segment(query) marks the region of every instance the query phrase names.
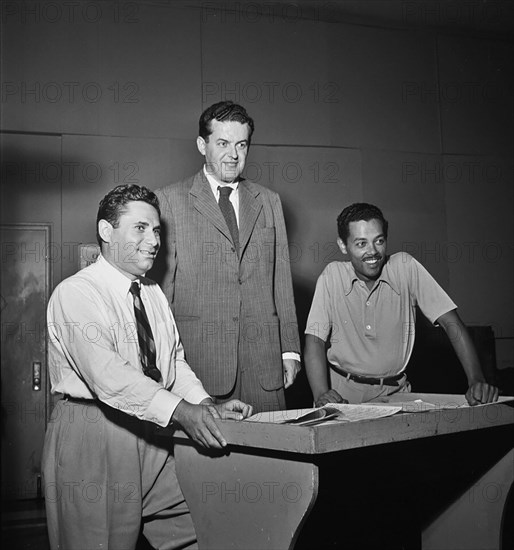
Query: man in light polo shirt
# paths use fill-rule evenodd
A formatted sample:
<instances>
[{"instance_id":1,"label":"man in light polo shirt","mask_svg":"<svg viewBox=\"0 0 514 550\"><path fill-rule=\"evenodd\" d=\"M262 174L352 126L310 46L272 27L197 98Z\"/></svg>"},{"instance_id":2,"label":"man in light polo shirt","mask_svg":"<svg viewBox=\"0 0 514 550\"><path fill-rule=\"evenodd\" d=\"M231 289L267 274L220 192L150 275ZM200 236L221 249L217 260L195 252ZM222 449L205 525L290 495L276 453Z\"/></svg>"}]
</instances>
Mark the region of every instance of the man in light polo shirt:
<instances>
[{"instance_id":1,"label":"man in light polo shirt","mask_svg":"<svg viewBox=\"0 0 514 550\"><path fill-rule=\"evenodd\" d=\"M341 251L349 256L350 261L330 263L319 277L307 323L305 353L306 371L316 406L321 406L329 402L360 403L401 391L410 391L405 369L414 346L415 305L418 305L424 314L432 323L441 325L448 336L469 380L466 398L470 405L497 401L499 389L487 383L481 369L475 348L467 330L457 313L455 304L423 266L407 253L386 254L388 224L379 208L365 203L355 203L344 209L337 219L339 237L337 241ZM325 342L330 338L327 356L330 366L330 384L325 359Z\"/></svg>"}]
</instances>

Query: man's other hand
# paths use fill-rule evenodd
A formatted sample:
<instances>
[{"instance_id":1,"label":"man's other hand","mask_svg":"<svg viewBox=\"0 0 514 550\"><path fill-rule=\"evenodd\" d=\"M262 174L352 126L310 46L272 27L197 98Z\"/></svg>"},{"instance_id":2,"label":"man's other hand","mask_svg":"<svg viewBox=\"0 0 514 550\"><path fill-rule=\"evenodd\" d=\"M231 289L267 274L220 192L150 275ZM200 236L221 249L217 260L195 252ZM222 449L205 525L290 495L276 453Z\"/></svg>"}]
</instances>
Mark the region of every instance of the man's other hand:
<instances>
[{"instance_id":1,"label":"man's other hand","mask_svg":"<svg viewBox=\"0 0 514 550\"><path fill-rule=\"evenodd\" d=\"M220 449L226 446L227 442L215 422L215 418L221 418L217 408L214 404L206 403L204 404L194 405L182 399L177 406L172 416L172 421L180 425L183 430L190 436L192 440L204 447Z\"/></svg>"},{"instance_id":2,"label":"man's other hand","mask_svg":"<svg viewBox=\"0 0 514 550\"><path fill-rule=\"evenodd\" d=\"M498 388L489 384L485 382L475 382L470 385L467 392L465 397L470 405L472 406L480 404L490 403L494 402L498 400Z\"/></svg>"},{"instance_id":3,"label":"man's other hand","mask_svg":"<svg viewBox=\"0 0 514 550\"><path fill-rule=\"evenodd\" d=\"M210 410L214 408L219 416L217 416L218 418L225 419L242 420L252 415L253 410L252 406L241 401L236 399L233 399L226 402L220 404L214 405L209 405Z\"/></svg>"},{"instance_id":4,"label":"man's other hand","mask_svg":"<svg viewBox=\"0 0 514 550\"><path fill-rule=\"evenodd\" d=\"M290 387L294 382L297 375L301 369L301 363L294 359L283 359L283 370L284 388L286 389Z\"/></svg>"},{"instance_id":5,"label":"man's other hand","mask_svg":"<svg viewBox=\"0 0 514 550\"><path fill-rule=\"evenodd\" d=\"M315 402L315 407L321 407L329 403L341 403L346 404L349 402L341 397L341 395L335 390L331 389L321 395Z\"/></svg>"}]
</instances>

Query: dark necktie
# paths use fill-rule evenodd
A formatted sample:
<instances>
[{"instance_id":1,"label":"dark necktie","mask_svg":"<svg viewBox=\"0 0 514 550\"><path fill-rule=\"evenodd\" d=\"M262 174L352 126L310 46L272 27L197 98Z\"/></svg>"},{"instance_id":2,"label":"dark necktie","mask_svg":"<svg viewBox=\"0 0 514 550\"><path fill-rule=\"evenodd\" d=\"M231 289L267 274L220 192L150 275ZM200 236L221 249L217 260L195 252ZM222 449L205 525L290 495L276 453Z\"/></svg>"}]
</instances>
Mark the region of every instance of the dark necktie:
<instances>
[{"instance_id":1,"label":"dark necktie","mask_svg":"<svg viewBox=\"0 0 514 550\"><path fill-rule=\"evenodd\" d=\"M161 380L161 374L159 370L156 366L156 348L148 318L140 295L140 288L138 283L134 281L131 285L130 292L133 296L134 304L134 309L137 327L137 331L140 349L140 358L144 374L158 382Z\"/></svg>"},{"instance_id":2,"label":"dark necktie","mask_svg":"<svg viewBox=\"0 0 514 550\"><path fill-rule=\"evenodd\" d=\"M219 207L224 217L233 240L237 255L239 256L239 232L237 222L237 220L234 209L229 197L233 189L228 186L219 186L218 189L220 194L219 203Z\"/></svg>"}]
</instances>

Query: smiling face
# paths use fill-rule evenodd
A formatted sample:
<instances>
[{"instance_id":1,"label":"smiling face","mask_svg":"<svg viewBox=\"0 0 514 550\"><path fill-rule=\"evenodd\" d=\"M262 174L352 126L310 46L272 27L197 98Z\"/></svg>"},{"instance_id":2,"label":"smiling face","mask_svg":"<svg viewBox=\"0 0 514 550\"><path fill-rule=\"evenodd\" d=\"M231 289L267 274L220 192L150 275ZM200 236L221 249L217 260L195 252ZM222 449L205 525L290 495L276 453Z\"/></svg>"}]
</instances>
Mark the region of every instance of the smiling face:
<instances>
[{"instance_id":1,"label":"smiling face","mask_svg":"<svg viewBox=\"0 0 514 550\"><path fill-rule=\"evenodd\" d=\"M142 201L131 201L121 210L116 227L102 218L98 223L98 230L103 242L102 247L102 254L107 261L132 280L146 273L152 266L160 246L160 222L157 210L151 205Z\"/></svg>"},{"instance_id":2,"label":"smiling face","mask_svg":"<svg viewBox=\"0 0 514 550\"><path fill-rule=\"evenodd\" d=\"M249 147L250 131L249 125L234 121L221 122L217 120L211 120L211 126L212 132L206 140L200 136L197 139L197 146L201 154L205 156L205 160L207 172L213 176L221 184L231 183L237 179L242 172L244 168Z\"/></svg>"},{"instance_id":3,"label":"smiling face","mask_svg":"<svg viewBox=\"0 0 514 550\"><path fill-rule=\"evenodd\" d=\"M348 226L349 232L346 244L338 238L338 245L343 253L348 255L356 273L357 277L367 283L371 283L378 279L381 273L386 260L386 255L387 241L383 231L382 224L378 219L372 219L368 221L363 220L350 222Z\"/></svg>"}]
</instances>

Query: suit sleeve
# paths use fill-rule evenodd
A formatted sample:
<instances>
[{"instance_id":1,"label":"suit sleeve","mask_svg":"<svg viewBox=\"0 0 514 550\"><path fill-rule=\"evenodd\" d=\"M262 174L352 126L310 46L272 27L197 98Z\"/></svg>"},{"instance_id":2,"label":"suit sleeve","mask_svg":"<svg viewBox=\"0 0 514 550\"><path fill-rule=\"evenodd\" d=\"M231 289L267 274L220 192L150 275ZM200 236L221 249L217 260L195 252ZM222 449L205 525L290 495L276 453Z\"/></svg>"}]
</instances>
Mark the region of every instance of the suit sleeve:
<instances>
[{"instance_id":1,"label":"suit sleeve","mask_svg":"<svg viewBox=\"0 0 514 550\"><path fill-rule=\"evenodd\" d=\"M161 237L161 249L157 257L152 273L152 277L156 280L160 281L160 285L170 305L172 304L174 297L175 279L177 263L176 250L176 235L175 222L170 198L166 188L155 190L155 193L158 198L161 211L161 224L162 228Z\"/></svg>"},{"instance_id":2,"label":"suit sleeve","mask_svg":"<svg viewBox=\"0 0 514 550\"><path fill-rule=\"evenodd\" d=\"M282 353L289 352L293 352L300 353L300 343L292 283L287 235L281 202L278 195L274 194L270 199L274 217L276 234L275 251L274 292L275 302L280 323L280 327L281 349Z\"/></svg>"}]
</instances>

